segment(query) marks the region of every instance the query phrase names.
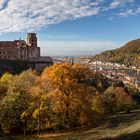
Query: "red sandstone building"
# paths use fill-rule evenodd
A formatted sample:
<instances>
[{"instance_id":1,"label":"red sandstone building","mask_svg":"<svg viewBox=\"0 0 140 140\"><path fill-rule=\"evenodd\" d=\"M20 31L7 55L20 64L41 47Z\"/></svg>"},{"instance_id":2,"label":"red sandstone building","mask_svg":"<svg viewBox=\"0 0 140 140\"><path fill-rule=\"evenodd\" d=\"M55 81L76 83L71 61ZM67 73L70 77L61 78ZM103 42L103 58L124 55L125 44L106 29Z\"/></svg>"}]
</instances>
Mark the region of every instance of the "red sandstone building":
<instances>
[{"instance_id":1,"label":"red sandstone building","mask_svg":"<svg viewBox=\"0 0 140 140\"><path fill-rule=\"evenodd\" d=\"M40 57L40 47L37 46L37 38L35 33L28 33L27 36L27 42L23 40L7 41L0 41L0 59L17 60L32 60Z\"/></svg>"}]
</instances>

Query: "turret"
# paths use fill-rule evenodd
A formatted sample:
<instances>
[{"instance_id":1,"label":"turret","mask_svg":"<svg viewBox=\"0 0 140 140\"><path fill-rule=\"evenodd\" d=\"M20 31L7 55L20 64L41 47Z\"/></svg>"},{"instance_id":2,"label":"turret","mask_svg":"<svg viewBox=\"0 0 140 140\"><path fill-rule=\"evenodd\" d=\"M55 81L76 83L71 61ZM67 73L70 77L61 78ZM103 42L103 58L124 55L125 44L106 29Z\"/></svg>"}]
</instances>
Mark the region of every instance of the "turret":
<instances>
[{"instance_id":1,"label":"turret","mask_svg":"<svg viewBox=\"0 0 140 140\"><path fill-rule=\"evenodd\" d=\"M31 47L37 47L37 40L36 33L27 33L27 45Z\"/></svg>"}]
</instances>

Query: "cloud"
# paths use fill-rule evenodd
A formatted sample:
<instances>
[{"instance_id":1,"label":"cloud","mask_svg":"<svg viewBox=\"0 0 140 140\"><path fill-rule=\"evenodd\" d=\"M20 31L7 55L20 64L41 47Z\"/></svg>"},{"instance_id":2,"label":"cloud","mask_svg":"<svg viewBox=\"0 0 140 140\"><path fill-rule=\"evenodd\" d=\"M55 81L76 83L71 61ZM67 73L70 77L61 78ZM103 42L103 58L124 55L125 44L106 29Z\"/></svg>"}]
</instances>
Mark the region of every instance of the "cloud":
<instances>
[{"instance_id":1,"label":"cloud","mask_svg":"<svg viewBox=\"0 0 140 140\"><path fill-rule=\"evenodd\" d=\"M0 3L0 11L3 7L4 0L1 0Z\"/></svg>"},{"instance_id":2,"label":"cloud","mask_svg":"<svg viewBox=\"0 0 140 140\"><path fill-rule=\"evenodd\" d=\"M1 10L5 7L5 3L6 4L8 0L0 0L0 10Z\"/></svg>"},{"instance_id":3,"label":"cloud","mask_svg":"<svg viewBox=\"0 0 140 140\"><path fill-rule=\"evenodd\" d=\"M135 1L133 0L111 0L111 2L107 2L106 0L0 0L0 33L12 32L16 32L27 31L37 30L41 28L47 27L52 24L54 24L68 20L73 20L84 17L89 16L95 16L101 14L104 10L106 6L107 11L108 10L116 8L118 8L124 5L133 3Z\"/></svg>"},{"instance_id":4,"label":"cloud","mask_svg":"<svg viewBox=\"0 0 140 140\"><path fill-rule=\"evenodd\" d=\"M124 6L124 4L128 4L129 2L129 4L134 2L134 0L115 0L110 3L110 7L111 9L116 8L120 6Z\"/></svg>"},{"instance_id":5,"label":"cloud","mask_svg":"<svg viewBox=\"0 0 140 140\"><path fill-rule=\"evenodd\" d=\"M138 8L128 9L126 10L117 14L118 16L122 17L126 17L133 16L139 14L140 14L140 7L136 7Z\"/></svg>"},{"instance_id":6,"label":"cloud","mask_svg":"<svg viewBox=\"0 0 140 140\"><path fill-rule=\"evenodd\" d=\"M124 12L119 13L118 16L125 17L132 16L130 15L135 15L136 13L132 10L134 9L129 9Z\"/></svg>"},{"instance_id":7,"label":"cloud","mask_svg":"<svg viewBox=\"0 0 140 140\"><path fill-rule=\"evenodd\" d=\"M47 55L45 54L52 56L76 56L91 55L99 53L104 51L108 49L110 50L118 47L122 45L120 44L112 41L100 40L88 40L80 41L82 40L77 41L73 40L74 41L64 41L60 40L52 41L49 40L45 41L39 41L39 46L41 46L41 55Z\"/></svg>"},{"instance_id":8,"label":"cloud","mask_svg":"<svg viewBox=\"0 0 140 140\"><path fill-rule=\"evenodd\" d=\"M5 0L1 0L3 1L0 1L0 26L0 32L17 32L21 31L38 29L43 27L47 27L48 25L58 23L67 20L71 20L87 16L96 15L100 12L100 8L98 5L103 1L101 0L96 0L93 2L89 0L23 0L25 1L17 0L9 0L7 3L7 7L3 8Z\"/></svg>"},{"instance_id":9,"label":"cloud","mask_svg":"<svg viewBox=\"0 0 140 140\"><path fill-rule=\"evenodd\" d=\"M115 1L110 4L110 8L115 8L119 6L120 4L120 2L119 1Z\"/></svg>"},{"instance_id":10,"label":"cloud","mask_svg":"<svg viewBox=\"0 0 140 140\"><path fill-rule=\"evenodd\" d=\"M109 7L105 8L106 10L111 9L113 9L123 7L127 5L128 4L130 4L134 2L134 0L113 0L109 5Z\"/></svg>"}]
</instances>

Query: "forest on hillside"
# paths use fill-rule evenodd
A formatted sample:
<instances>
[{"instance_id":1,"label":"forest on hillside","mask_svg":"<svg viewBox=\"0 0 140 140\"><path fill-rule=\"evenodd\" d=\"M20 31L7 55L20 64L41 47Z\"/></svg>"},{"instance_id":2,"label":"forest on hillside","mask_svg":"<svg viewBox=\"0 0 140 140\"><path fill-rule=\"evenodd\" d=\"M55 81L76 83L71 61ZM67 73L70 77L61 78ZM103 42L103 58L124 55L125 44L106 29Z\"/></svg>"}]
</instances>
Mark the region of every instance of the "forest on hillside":
<instances>
[{"instance_id":1,"label":"forest on hillside","mask_svg":"<svg viewBox=\"0 0 140 140\"><path fill-rule=\"evenodd\" d=\"M9 73L4 73L0 79L0 134L23 134L23 135L35 133L46 132L50 130L67 130L72 129L77 127L90 126L95 126L106 116L120 111L124 111L129 112L133 109L138 108L135 99L139 96L136 87L132 84L124 85L121 81L117 82L112 82L105 78L101 73L95 72L91 70L85 66L80 64L74 64L64 63L62 64L56 64L50 67L48 67L40 74L30 69L21 73L17 75L13 75Z\"/></svg>"},{"instance_id":2,"label":"forest on hillside","mask_svg":"<svg viewBox=\"0 0 140 140\"><path fill-rule=\"evenodd\" d=\"M136 39L138 40L134 40L130 42L129 42L122 47L117 49L113 50L106 51L100 54L96 55L93 57L91 57L91 61L97 61L101 60L99 61L109 62L116 63L125 64L127 66L133 66L140 67L140 39Z\"/></svg>"}]
</instances>

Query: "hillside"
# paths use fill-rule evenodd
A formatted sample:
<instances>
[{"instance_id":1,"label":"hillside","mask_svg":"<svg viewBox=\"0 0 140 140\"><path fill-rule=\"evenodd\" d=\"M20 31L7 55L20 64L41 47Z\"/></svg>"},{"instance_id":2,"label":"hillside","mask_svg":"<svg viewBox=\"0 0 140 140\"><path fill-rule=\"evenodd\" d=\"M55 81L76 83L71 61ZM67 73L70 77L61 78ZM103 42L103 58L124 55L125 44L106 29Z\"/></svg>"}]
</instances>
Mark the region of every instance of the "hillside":
<instances>
[{"instance_id":1,"label":"hillside","mask_svg":"<svg viewBox=\"0 0 140 140\"><path fill-rule=\"evenodd\" d=\"M96 61L96 60L109 62L113 62L123 64L130 66L132 65L135 66L140 67L140 39L136 39L138 40L134 40L130 42L129 42L123 46L117 49L113 50L106 51L100 54L96 55L92 57L91 56L91 61Z\"/></svg>"}]
</instances>

